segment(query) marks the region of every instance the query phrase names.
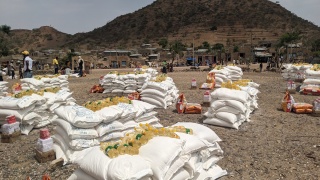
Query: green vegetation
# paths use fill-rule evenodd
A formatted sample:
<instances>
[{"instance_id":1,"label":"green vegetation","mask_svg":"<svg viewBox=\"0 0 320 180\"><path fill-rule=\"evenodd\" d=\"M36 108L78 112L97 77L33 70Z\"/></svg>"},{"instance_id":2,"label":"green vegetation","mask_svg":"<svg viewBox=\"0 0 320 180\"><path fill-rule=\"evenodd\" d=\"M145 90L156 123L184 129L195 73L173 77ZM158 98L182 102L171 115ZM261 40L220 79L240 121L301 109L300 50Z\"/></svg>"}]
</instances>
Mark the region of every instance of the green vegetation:
<instances>
[{"instance_id":1,"label":"green vegetation","mask_svg":"<svg viewBox=\"0 0 320 180\"><path fill-rule=\"evenodd\" d=\"M168 44L168 39L164 38L160 39L161 40L157 43L164 49L167 48L169 43Z\"/></svg>"},{"instance_id":2,"label":"green vegetation","mask_svg":"<svg viewBox=\"0 0 320 180\"><path fill-rule=\"evenodd\" d=\"M1 25L0 28L1 31L7 34L9 34L11 29L11 27L6 25Z\"/></svg>"},{"instance_id":3,"label":"green vegetation","mask_svg":"<svg viewBox=\"0 0 320 180\"><path fill-rule=\"evenodd\" d=\"M10 44L8 40L7 41L8 37L8 36L10 32L11 27L6 25L2 25L1 27L0 25L0 57L3 56L8 56L10 53Z\"/></svg>"},{"instance_id":4,"label":"green vegetation","mask_svg":"<svg viewBox=\"0 0 320 180\"><path fill-rule=\"evenodd\" d=\"M284 47L286 48L287 56L287 61L289 61L288 50L288 45L291 44L297 43L297 41L301 39L301 32L299 31L292 31L294 32L290 32L282 35L280 38L277 46L280 47Z\"/></svg>"},{"instance_id":5,"label":"green vegetation","mask_svg":"<svg viewBox=\"0 0 320 180\"><path fill-rule=\"evenodd\" d=\"M173 42L172 41L169 45L170 47L170 51L172 55L172 64L177 54L181 57L183 57L184 53L183 55L183 51L184 51L186 47L183 43L182 45L182 42L177 40Z\"/></svg>"}]
</instances>

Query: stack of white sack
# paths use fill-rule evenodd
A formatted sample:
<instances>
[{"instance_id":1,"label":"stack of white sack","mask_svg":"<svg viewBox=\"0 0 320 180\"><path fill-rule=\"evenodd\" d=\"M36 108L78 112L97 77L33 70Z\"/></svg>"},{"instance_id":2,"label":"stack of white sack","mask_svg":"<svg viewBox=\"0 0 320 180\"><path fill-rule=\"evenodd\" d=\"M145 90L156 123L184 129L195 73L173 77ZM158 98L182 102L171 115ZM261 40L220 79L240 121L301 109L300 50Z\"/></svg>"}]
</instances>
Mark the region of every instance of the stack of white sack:
<instances>
[{"instance_id":1,"label":"stack of white sack","mask_svg":"<svg viewBox=\"0 0 320 180\"><path fill-rule=\"evenodd\" d=\"M223 68L228 71L228 78L233 81L234 81L242 79L243 73L241 68L236 66L227 66Z\"/></svg>"},{"instance_id":2,"label":"stack of white sack","mask_svg":"<svg viewBox=\"0 0 320 180\"><path fill-rule=\"evenodd\" d=\"M220 69L214 69L209 72L210 74L211 72L215 73L215 87L221 87L221 85L223 82L234 81L242 79L243 73L241 68L236 66L227 66Z\"/></svg>"},{"instance_id":3,"label":"stack of white sack","mask_svg":"<svg viewBox=\"0 0 320 180\"><path fill-rule=\"evenodd\" d=\"M304 94L306 94L319 95L320 93L320 78L318 79L314 78L314 79L309 78L304 80L302 85L300 87L300 92L304 92Z\"/></svg>"},{"instance_id":4,"label":"stack of white sack","mask_svg":"<svg viewBox=\"0 0 320 180\"><path fill-rule=\"evenodd\" d=\"M3 105L0 105L0 117L2 120L4 116L15 115L17 119L21 121L20 126L21 124L21 130L22 134L28 135L30 131L34 128L41 128L50 124L55 117L56 119L54 112L53 114L53 109L63 104L74 103L75 99L70 96L73 94L66 89L60 90L56 93L48 92L44 92L42 96L35 94L30 95L21 97L22 98L6 97L2 98L0 102Z\"/></svg>"},{"instance_id":5,"label":"stack of white sack","mask_svg":"<svg viewBox=\"0 0 320 180\"><path fill-rule=\"evenodd\" d=\"M34 128L41 128L49 124L51 124L52 120L56 118L57 116L53 113L54 109L62 105L74 104L76 101L75 99L70 96L72 96L72 92L69 91L69 89L62 89L55 93L49 92L45 92L44 91L43 96L46 100L46 103L43 104L35 109L34 112L38 114L42 117L42 121L37 124Z\"/></svg>"},{"instance_id":6,"label":"stack of white sack","mask_svg":"<svg viewBox=\"0 0 320 180\"><path fill-rule=\"evenodd\" d=\"M219 167L216 163L222 158L223 152L218 143L220 139L212 130L202 125L194 123L178 123L173 126L182 126L193 129L193 136L185 133L176 133L180 137L179 139L162 136L157 136L152 138L144 145L139 148L139 154L135 155L121 155L115 158L109 158L100 148L96 147L78 154L78 156L73 162L80 167L70 176L68 180L76 180L85 179L90 180L97 179L101 180L112 179L149 179L170 180L193 179L197 180L212 179L216 179L227 174L227 172Z\"/></svg>"},{"instance_id":7,"label":"stack of white sack","mask_svg":"<svg viewBox=\"0 0 320 180\"><path fill-rule=\"evenodd\" d=\"M254 82L248 82L248 85L246 86L239 86L242 92L243 91L244 91L248 93L250 97L250 107L249 107L252 112L253 112L258 109L258 95L260 92L258 89L260 85Z\"/></svg>"},{"instance_id":8,"label":"stack of white sack","mask_svg":"<svg viewBox=\"0 0 320 180\"><path fill-rule=\"evenodd\" d=\"M158 71L156 69L150 68L145 68L147 69L142 68L139 68L134 70L136 72L140 72L138 71L144 72L151 75L152 78L157 76L158 75Z\"/></svg>"},{"instance_id":9,"label":"stack of white sack","mask_svg":"<svg viewBox=\"0 0 320 180\"><path fill-rule=\"evenodd\" d=\"M134 74L127 74L125 75L120 75L118 76L118 80L124 83L125 85L123 92L123 93L128 94L132 93L137 91L138 88L136 79L136 75Z\"/></svg>"},{"instance_id":10,"label":"stack of white sack","mask_svg":"<svg viewBox=\"0 0 320 180\"><path fill-rule=\"evenodd\" d=\"M24 96L20 98L16 98L7 96L0 99L0 124L4 124L5 122L4 121L7 116L14 115L18 121L20 119L21 133L24 134L28 135L29 132L42 121L42 116L36 113L36 109L41 107L42 105L46 103L46 99L45 98L41 96L36 94L33 94L29 96Z\"/></svg>"},{"instance_id":11,"label":"stack of white sack","mask_svg":"<svg viewBox=\"0 0 320 180\"><path fill-rule=\"evenodd\" d=\"M54 129L55 133L52 137L54 141L54 149L56 153L56 158L64 158L64 164L69 163L79 153L84 149L92 147L99 145L98 136L95 126L101 123L100 117L94 112L86 108L73 103L69 105L61 105L53 110L58 117L51 122L57 126Z\"/></svg>"},{"instance_id":12,"label":"stack of white sack","mask_svg":"<svg viewBox=\"0 0 320 180\"><path fill-rule=\"evenodd\" d=\"M238 129L241 124L246 121L249 121L250 114L253 110L258 108L257 99L257 91L254 91L255 88L251 87L246 87L241 90L235 90L224 88L217 89L211 93L211 102L207 112L203 115L207 117L202 123L208 124ZM251 92L251 95L247 92Z\"/></svg>"},{"instance_id":13,"label":"stack of white sack","mask_svg":"<svg viewBox=\"0 0 320 180\"><path fill-rule=\"evenodd\" d=\"M305 71L306 79L320 79L320 64L316 64L313 66L318 66L315 68L308 69Z\"/></svg>"},{"instance_id":14,"label":"stack of white sack","mask_svg":"<svg viewBox=\"0 0 320 180\"><path fill-rule=\"evenodd\" d=\"M133 131L135 127L139 126L139 122L144 124L147 123L154 126L159 127L163 126L159 123L159 119L156 116L158 113L152 110L156 107L155 106L141 101L136 100L132 100L130 104L122 103L104 108L95 112L99 116L102 121L103 122L95 127L98 134L98 139L100 142L113 141L119 140L121 138L128 132Z\"/></svg>"},{"instance_id":15,"label":"stack of white sack","mask_svg":"<svg viewBox=\"0 0 320 180\"><path fill-rule=\"evenodd\" d=\"M141 101L143 101L156 106L158 108L162 108L166 109L167 107L171 105L177 100L179 91L175 85L175 84L172 79L173 78L167 77L165 81L160 82L156 82L150 81L146 83L143 85L141 93L140 92L141 97Z\"/></svg>"},{"instance_id":16,"label":"stack of white sack","mask_svg":"<svg viewBox=\"0 0 320 180\"><path fill-rule=\"evenodd\" d=\"M103 93L110 93L117 88L116 83L113 83L113 81L116 81L118 76L117 74L110 73L104 76L101 76L99 80L99 84L105 89Z\"/></svg>"},{"instance_id":17,"label":"stack of white sack","mask_svg":"<svg viewBox=\"0 0 320 180\"><path fill-rule=\"evenodd\" d=\"M143 90L141 89L144 84L150 80L151 77L152 79L152 74L148 73L144 73L142 74L138 74L136 75L137 87L137 91L140 92Z\"/></svg>"},{"instance_id":18,"label":"stack of white sack","mask_svg":"<svg viewBox=\"0 0 320 180\"><path fill-rule=\"evenodd\" d=\"M112 74L108 74L100 78L99 82L101 86L105 89L103 93L122 93L129 94L138 91L143 85L145 83L151 78L151 74L147 73L139 74L130 74L122 75Z\"/></svg>"},{"instance_id":19,"label":"stack of white sack","mask_svg":"<svg viewBox=\"0 0 320 180\"><path fill-rule=\"evenodd\" d=\"M1 98L7 95L8 86L7 88L7 86L8 82L4 81L0 81L0 98Z\"/></svg>"},{"instance_id":20,"label":"stack of white sack","mask_svg":"<svg viewBox=\"0 0 320 180\"><path fill-rule=\"evenodd\" d=\"M21 84L22 90L38 90L51 87L57 87L63 89L69 89L68 75L61 75L60 76L49 78L51 77L43 77L39 80L34 78L26 78L19 80L23 83Z\"/></svg>"},{"instance_id":21,"label":"stack of white sack","mask_svg":"<svg viewBox=\"0 0 320 180\"><path fill-rule=\"evenodd\" d=\"M214 69L212 70L208 73L213 73L211 72L215 73L215 87L221 87L221 85L223 82L227 82L231 79L227 76L229 75L229 71L225 69Z\"/></svg>"},{"instance_id":22,"label":"stack of white sack","mask_svg":"<svg viewBox=\"0 0 320 180\"><path fill-rule=\"evenodd\" d=\"M282 66L286 69L283 69L281 73L281 74L284 79L289 80L301 80L305 79L306 75L306 71L312 67L312 65L310 64L286 64Z\"/></svg>"}]
</instances>

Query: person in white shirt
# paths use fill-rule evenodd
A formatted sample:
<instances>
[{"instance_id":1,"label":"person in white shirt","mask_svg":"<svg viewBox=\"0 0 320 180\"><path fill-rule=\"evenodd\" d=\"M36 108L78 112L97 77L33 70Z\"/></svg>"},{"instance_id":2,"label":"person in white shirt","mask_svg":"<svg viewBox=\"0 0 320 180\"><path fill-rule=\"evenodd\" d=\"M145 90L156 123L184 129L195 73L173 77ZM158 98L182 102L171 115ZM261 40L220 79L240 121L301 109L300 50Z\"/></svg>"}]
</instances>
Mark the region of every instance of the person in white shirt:
<instances>
[{"instance_id":1,"label":"person in white shirt","mask_svg":"<svg viewBox=\"0 0 320 180\"><path fill-rule=\"evenodd\" d=\"M29 57L29 53L28 51L24 51L22 52L23 56L23 65L24 63L23 70L23 77L26 78L32 78L33 76L32 70L32 66L33 60Z\"/></svg>"}]
</instances>

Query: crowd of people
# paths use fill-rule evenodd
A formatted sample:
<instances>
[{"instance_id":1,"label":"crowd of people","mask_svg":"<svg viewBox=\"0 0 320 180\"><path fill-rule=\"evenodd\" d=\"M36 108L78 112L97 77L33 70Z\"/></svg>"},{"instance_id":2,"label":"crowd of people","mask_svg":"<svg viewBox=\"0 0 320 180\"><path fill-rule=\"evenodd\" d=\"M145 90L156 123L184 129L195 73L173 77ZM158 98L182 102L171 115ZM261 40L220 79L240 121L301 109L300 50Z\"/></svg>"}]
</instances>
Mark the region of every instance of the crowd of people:
<instances>
[{"instance_id":1,"label":"crowd of people","mask_svg":"<svg viewBox=\"0 0 320 180\"><path fill-rule=\"evenodd\" d=\"M20 79L27 78L32 78L33 76L33 65L37 65L36 63L34 64L34 62L30 56L28 51L23 51L22 54L23 58L22 59L22 63L18 62L19 64L18 68L19 70L19 77ZM15 77L16 66L13 60L9 61L9 60L3 68L0 64L0 68L0 81L3 81L3 76L8 75L11 79L15 79L16 75ZM72 72L71 68L70 67L70 62L67 62L65 66L63 67L62 68L59 62L59 57L55 57L52 62L53 66L53 70L54 74L58 74L59 72L59 67L62 73L65 74L71 74ZM80 78L84 76L83 70L84 66L84 60L80 57L82 56L78 56L77 67L76 65L75 72L78 72ZM90 63L90 68L94 67L93 63Z\"/></svg>"}]
</instances>

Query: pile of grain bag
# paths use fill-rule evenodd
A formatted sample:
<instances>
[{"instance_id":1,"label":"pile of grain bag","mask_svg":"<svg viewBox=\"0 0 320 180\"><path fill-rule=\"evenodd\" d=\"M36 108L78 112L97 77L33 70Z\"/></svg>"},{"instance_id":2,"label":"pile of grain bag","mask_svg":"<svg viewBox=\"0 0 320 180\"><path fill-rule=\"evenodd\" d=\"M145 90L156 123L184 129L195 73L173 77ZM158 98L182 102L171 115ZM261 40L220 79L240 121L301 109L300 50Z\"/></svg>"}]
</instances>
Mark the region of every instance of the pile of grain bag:
<instances>
[{"instance_id":1,"label":"pile of grain bag","mask_svg":"<svg viewBox=\"0 0 320 180\"><path fill-rule=\"evenodd\" d=\"M225 69L214 69L209 72L210 73L212 72L215 73L215 87L221 87L221 84L224 82L228 82L226 81L230 80L228 76L228 71Z\"/></svg>"},{"instance_id":2,"label":"pile of grain bag","mask_svg":"<svg viewBox=\"0 0 320 180\"><path fill-rule=\"evenodd\" d=\"M194 123L178 123L172 126L186 127L192 129L193 134L188 134L185 132L175 132L179 138L174 138L166 136L155 136L149 140L145 144L140 146L137 152L130 155L125 153L121 155L112 158L106 155L104 150L96 147L86 150L79 154L72 162L80 167L70 176L68 180L88 179L87 180L99 179L103 180L108 179L166 179L170 180L193 179L216 179L227 174L226 170L223 170L216 164L222 157L223 152L218 143L220 139L212 130L202 125ZM121 144L118 148L120 149Z\"/></svg>"},{"instance_id":3,"label":"pile of grain bag","mask_svg":"<svg viewBox=\"0 0 320 180\"><path fill-rule=\"evenodd\" d=\"M179 91L175 85L175 84L172 79L173 78L167 77L164 81L160 82L149 81L143 85L142 90L140 94L141 97L140 100L146 102L155 106L158 108L162 108L166 109L167 107L171 105L177 100Z\"/></svg>"},{"instance_id":4,"label":"pile of grain bag","mask_svg":"<svg viewBox=\"0 0 320 180\"><path fill-rule=\"evenodd\" d=\"M151 75L151 77L156 77L158 75L158 71L156 69L150 68L137 68L133 71L140 73L138 72L142 72L147 73Z\"/></svg>"},{"instance_id":5,"label":"pile of grain bag","mask_svg":"<svg viewBox=\"0 0 320 180\"><path fill-rule=\"evenodd\" d=\"M300 87L300 92L306 95L320 95L320 64L314 64L311 68L306 70L305 72L305 76L306 78L303 82L303 83Z\"/></svg>"},{"instance_id":6,"label":"pile of grain bag","mask_svg":"<svg viewBox=\"0 0 320 180\"><path fill-rule=\"evenodd\" d=\"M309 69L308 69L305 71L306 79L320 79L320 64L315 64Z\"/></svg>"},{"instance_id":7,"label":"pile of grain bag","mask_svg":"<svg viewBox=\"0 0 320 180\"><path fill-rule=\"evenodd\" d=\"M147 73L139 74L127 74L119 75L115 73L110 73L106 75L101 77L99 81L100 85L105 89L103 93L125 93L127 94L135 92L142 87L143 84L148 81L151 77L151 75Z\"/></svg>"},{"instance_id":8,"label":"pile of grain bag","mask_svg":"<svg viewBox=\"0 0 320 180\"><path fill-rule=\"evenodd\" d=\"M242 79L243 73L241 68L236 66L227 66L223 69L226 69L228 72L228 78L233 81L239 80Z\"/></svg>"},{"instance_id":9,"label":"pile of grain bag","mask_svg":"<svg viewBox=\"0 0 320 180\"><path fill-rule=\"evenodd\" d=\"M258 108L257 100L257 96L258 92L256 88L248 86L250 87L242 87L241 86L242 90L237 90L225 88L221 88L217 89L211 93L211 102L207 112L203 115L207 117L202 123L208 124L238 129L241 124L246 121L249 121L250 113L254 111L254 110Z\"/></svg>"},{"instance_id":10,"label":"pile of grain bag","mask_svg":"<svg viewBox=\"0 0 320 180\"><path fill-rule=\"evenodd\" d=\"M8 82L4 81L0 81L0 98L1 98L7 95L8 86L7 88L7 86Z\"/></svg>"},{"instance_id":11,"label":"pile of grain bag","mask_svg":"<svg viewBox=\"0 0 320 180\"><path fill-rule=\"evenodd\" d=\"M139 123L147 123L156 127L163 127L156 116L157 112L153 111L154 106L144 102L132 99L131 104L125 103L119 103L116 105L108 106L94 112L86 107L80 106L74 103L69 103L61 105L57 105L54 109L54 113L59 117L52 121L56 125L55 130L55 134L53 138L55 142L54 148L57 154L57 158L63 157L65 163L69 163L82 151L88 148L99 145L102 142L119 140L119 139L124 137L127 132L133 131L135 127L139 126Z\"/></svg>"},{"instance_id":12,"label":"pile of grain bag","mask_svg":"<svg viewBox=\"0 0 320 180\"><path fill-rule=\"evenodd\" d=\"M309 95L314 95L319 96L320 94L320 79L313 79L309 78L304 80L302 85L300 87L300 91L302 94Z\"/></svg>"},{"instance_id":13,"label":"pile of grain bag","mask_svg":"<svg viewBox=\"0 0 320 180\"><path fill-rule=\"evenodd\" d=\"M281 73L282 77L287 80L302 81L306 76L306 70L310 69L313 66L310 64L303 63L300 63L296 64L287 64L283 65L284 68Z\"/></svg>"},{"instance_id":14,"label":"pile of grain bag","mask_svg":"<svg viewBox=\"0 0 320 180\"><path fill-rule=\"evenodd\" d=\"M210 74L211 72L215 73L215 87L221 87L221 84L224 82L231 81L229 80L233 81L242 79L243 73L241 68L236 66L227 66L225 67L219 66L209 72Z\"/></svg>"},{"instance_id":15,"label":"pile of grain bag","mask_svg":"<svg viewBox=\"0 0 320 180\"><path fill-rule=\"evenodd\" d=\"M156 116L158 112L154 111L155 106L141 101L135 100L131 100L131 104L125 103L118 103L118 104L103 108L95 112L102 120L102 123L96 126L95 129L97 130L99 138L97 139L101 142L112 141L118 140L124 136L128 132L133 131L135 127L139 126L139 123L147 123L157 127L163 127L159 122L159 120Z\"/></svg>"},{"instance_id":16,"label":"pile of grain bag","mask_svg":"<svg viewBox=\"0 0 320 180\"><path fill-rule=\"evenodd\" d=\"M86 108L73 103L74 104L61 105L54 109L54 113L58 116L52 123L57 126L54 129L55 133L52 137L54 141L54 149L56 153L56 158L63 158L65 164L71 161L76 155L78 153L87 148L99 145L98 137L98 133L94 127L101 123L101 119L97 114L90 110Z\"/></svg>"},{"instance_id":17,"label":"pile of grain bag","mask_svg":"<svg viewBox=\"0 0 320 180\"><path fill-rule=\"evenodd\" d=\"M35 78L25 78L20 80L21 82L22 90L39 90L44 88L53 87L57 87L63 89L68 89L69 87L68 76L66 75L61 75L57 76L35 76Z\"/></svg>"},{"instance_id":18,"label":"pile of grain bag","mask_svg":"<svg viewBox=\"0 0 320 180\"><path fill-rule=\"evenodd\" d=\"M45 103L45 98L41 96L36 94L33 94L28 96L24 96L21 98L15 98L10 96L4 97L0 99L0 124L4 124L5 122L4 121L7 116L13 115L16 117L17 121L20 121L21 129L21 133L24 134L28 134L31 130L31 129L42 121L42 117L34 111L41 107L41 105Z\"/></svg>"},{"instance_id":19,"label":"pile of grain bag","mask_svg":"<svg viewBox=\"0 0 320 180\"><path fill-rule=\"evenodd\" d=\"M52 109L62 104L70 103L76 101L71 97L71 93L67 89L57 91L56 93L50 92L44 92L40 95L35 93L21 96L25 91L19 92L22 94L14 94L13 97L9 96L0 99L0 118L4 120L6 116L13 115L20 121L21 129L22 134L28 135L30 131L34 128L41 128L51 123L52 119L54 119L55 115L52 111ZM4 123L0 121L0 125Z\"/></svg>"}]
</instances>

